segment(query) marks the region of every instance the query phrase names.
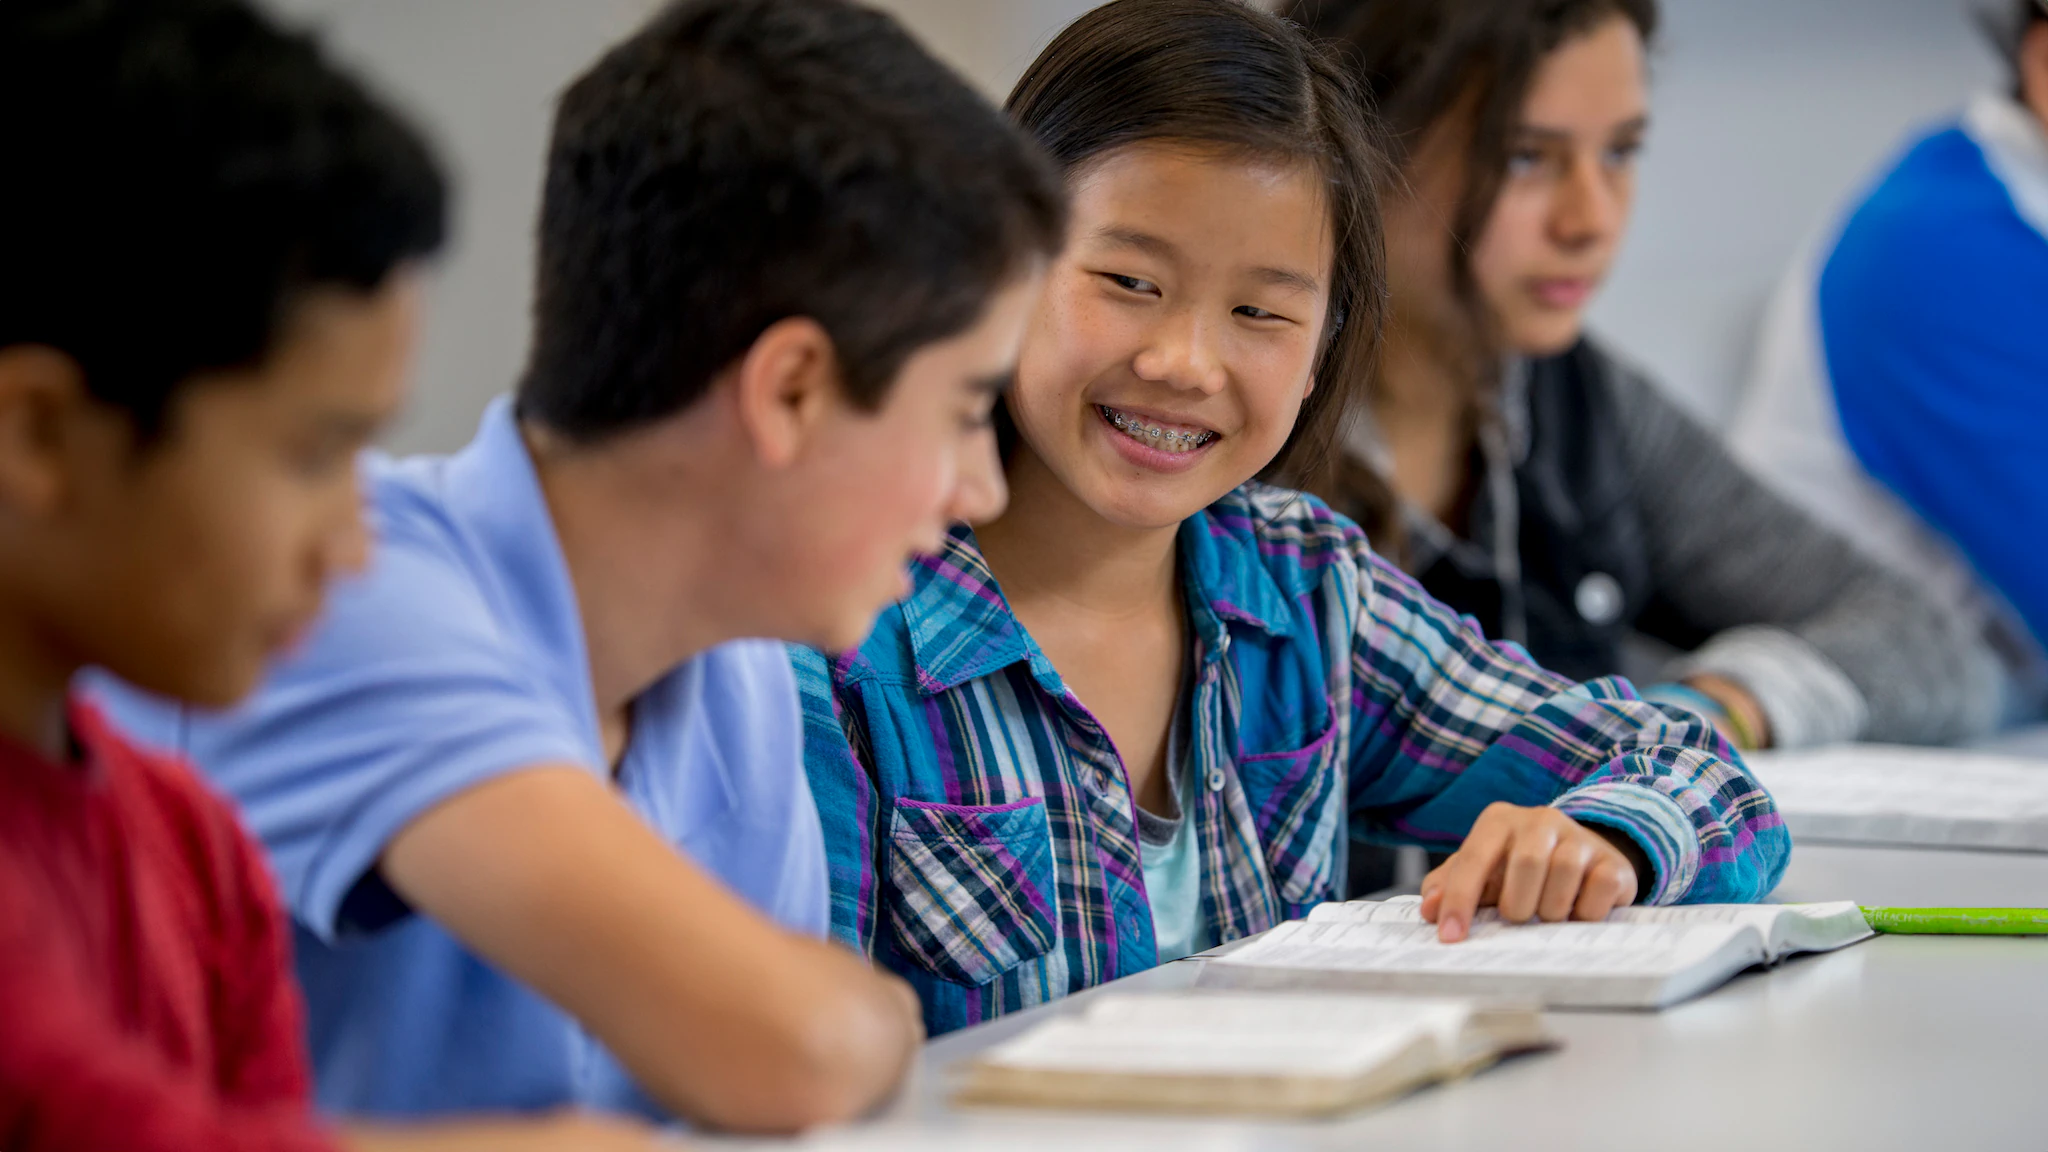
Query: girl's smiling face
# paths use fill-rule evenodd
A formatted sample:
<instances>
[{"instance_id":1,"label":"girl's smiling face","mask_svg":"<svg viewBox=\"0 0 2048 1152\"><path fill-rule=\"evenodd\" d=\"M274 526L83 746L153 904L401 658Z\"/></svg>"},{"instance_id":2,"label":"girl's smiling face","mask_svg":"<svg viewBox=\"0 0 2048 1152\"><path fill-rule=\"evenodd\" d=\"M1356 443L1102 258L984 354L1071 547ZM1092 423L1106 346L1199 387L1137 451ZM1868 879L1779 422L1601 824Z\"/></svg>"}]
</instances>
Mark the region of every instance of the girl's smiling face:
<instances>
[{"instance_id":1,"label":"girl's smiling face","mask_svg":"<svg viewBox=\"0 0 2048 1152\"><path fill-rule=\"evenodd\" d=\"M1071 242L1051 268L1007 404L1023 441L1012 460L1013 474L1027 452L1095 513L1122 527L1159 528L1174 525L1258 474L1283 448L1310 390L1328 308L1333 256L1328 205L1313 165L1264 160L1197 145L1147 143L1121 147L1091 162L1073 179Z\"/></svg>"}]
</instances>

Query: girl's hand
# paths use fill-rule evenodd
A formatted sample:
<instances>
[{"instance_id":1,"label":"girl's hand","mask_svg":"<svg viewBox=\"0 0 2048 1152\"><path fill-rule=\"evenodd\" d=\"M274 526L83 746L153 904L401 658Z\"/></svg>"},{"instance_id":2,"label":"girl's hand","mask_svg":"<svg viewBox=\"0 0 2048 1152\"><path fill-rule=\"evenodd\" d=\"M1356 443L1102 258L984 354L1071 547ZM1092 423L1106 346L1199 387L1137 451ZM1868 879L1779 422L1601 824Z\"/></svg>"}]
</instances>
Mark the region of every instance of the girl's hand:
<instances>
[{"instance_id":1,"label":"girl's hand","mask_svg":"<svg viewBox=\"0 0 2048 1152\"><path fill-rule=\"evenodd\" d=\"M1424 878L1422 885L1422 918L1438 924L1440 941L1452 943L1466 939L1473 916L1480 907L1497 906L1503 919L1517 924L1538 915L1543 921L1599 920L1614 908L1632 904L1650 869L1639 848L1623 834L1580 824L1556 809L1522 807L1497 801L1482 812L1458 852Z\"/></svg>"}]
</instances>

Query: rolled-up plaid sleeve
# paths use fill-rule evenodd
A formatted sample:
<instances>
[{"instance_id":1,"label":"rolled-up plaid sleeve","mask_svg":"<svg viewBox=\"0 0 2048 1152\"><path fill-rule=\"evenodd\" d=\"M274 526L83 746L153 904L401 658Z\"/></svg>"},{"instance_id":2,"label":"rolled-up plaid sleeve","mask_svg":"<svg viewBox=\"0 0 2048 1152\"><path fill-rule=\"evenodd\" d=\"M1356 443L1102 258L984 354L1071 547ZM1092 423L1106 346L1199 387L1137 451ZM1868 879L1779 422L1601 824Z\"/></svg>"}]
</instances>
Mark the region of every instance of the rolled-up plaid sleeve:
<instances>
[{"instance_id":1,"label":"rolled-up plaid sleeve","mask_svg":"<svg viewBox=\"0 0 2048 1152\"><path fill-rule=\"evenodd\" d=\"M1790 855L1790 840L1771 798L1710 724L1685 711L1642 701L1628 682L1616 677L1576 683L1538 667L1518 645L1489 642L1473 620L1455 614L1358 541L1355 551L1361 599L1353 633L1349 804L1355 835L1448 849L1462 840L1487 804L1552 805L1583 823L1620 830L1642 849L1656 874L1640 898L1645 903L1747 902L1763 899L1777 884Z\"/></svg>"}]
</instances>

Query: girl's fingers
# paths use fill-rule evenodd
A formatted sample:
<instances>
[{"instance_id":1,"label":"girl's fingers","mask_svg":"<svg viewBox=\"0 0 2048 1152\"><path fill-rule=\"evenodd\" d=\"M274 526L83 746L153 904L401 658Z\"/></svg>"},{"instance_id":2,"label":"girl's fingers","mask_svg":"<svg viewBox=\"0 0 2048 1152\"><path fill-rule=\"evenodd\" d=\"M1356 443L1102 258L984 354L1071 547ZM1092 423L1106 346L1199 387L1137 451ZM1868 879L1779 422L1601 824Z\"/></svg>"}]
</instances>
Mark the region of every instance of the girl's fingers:
<instances>
[{"instance_id":1,"label":"girl's fingers","mask_svg":"<svg viewBox=\"0 0 2048 1152\"><path fill-rule=\"evenodd\" d=\"M1548 872L1536 910L1537 917L1546 922L1559 922L1571 917L1580 897L1583 883L1587 878L1595 856L1592 846L1577 838L1570 838L1559 844L1552 853Z\"/></svg>"},{"instance_id":2,"label":"girl's fingers","mask_svg":"<svg viewBox=\"0 0 2048 1152\"><path fill-rule=\"evenodd\" d=\"M1462 847L1440 870L1443 878L1442 893L1436 912L1440 940L1447 943L1462 941L1466 936L1488 880L1499 865L1508 834L1508 822L1498 817L1496 808L1490 807L1475 824Z\"/></svg>"},{"instance_id":3,"label":"girl's fingers","mask_svg":"<svg viewBox=\"0 0 2048 1152\"><path fill-rule=\"evenodd\" d=\"M1497 903L1502 919L1518 924L1531 918L1543 893L1553 854L1558 846L1558 830L1551 821L1534 818L1520 820L1509 844L1503 869L1503 879Z\"/></svg>"},{"instance_id":4,"label":"girl's fingers","mask_svg":"<svg viewBox=\"0 0 2048 1152\"><path fill-rule=\"evenodd\" d=\"M1633 867L1617 853L1598 859L1588 870L1573 908L1573 915L1579 920L1597 920L1605 918L1614 908L1625 906L1633 902L1635 894L1635 880Z\"/></svg>"}]
</instances>

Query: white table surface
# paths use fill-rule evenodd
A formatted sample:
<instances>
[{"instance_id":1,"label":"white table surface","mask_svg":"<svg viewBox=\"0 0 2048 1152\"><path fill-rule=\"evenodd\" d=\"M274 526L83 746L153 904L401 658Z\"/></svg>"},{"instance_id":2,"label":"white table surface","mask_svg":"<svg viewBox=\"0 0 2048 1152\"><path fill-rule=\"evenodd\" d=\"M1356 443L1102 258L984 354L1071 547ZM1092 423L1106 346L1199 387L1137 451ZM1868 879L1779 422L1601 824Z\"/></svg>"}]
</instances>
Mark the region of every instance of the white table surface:
<instances>
[{"instance_id":1,"label":"white table surface","mask_svg":"<svg viewBox=\"0 0 2048 1152\"><path fill-rule=\"evenodd\" d=\"M1091 992L940 1038L928 1045L909 1086L883 1114L853 1133L862 1148L1101 1147L1332 1149L1718 1149L2048 1149L2048 938L1881 937L1836 953L1794 959L1773 970L1748 973L1702 998L1660 1013L1555 1011L1548 1016L1564 1045L1339 1121L1300 1123L1201 1122L950 1107L943 1096L949 1068L1050 1015L1074 1010ZM2048 855L1806 846L1799 849L1776 898L1788 900L1855 899L1866 904L2048 905ZM1116 991L1175 989L1198 983L1204 963L1188 959L1103 987Z\"/></svg>"},{"instance_id":2,"label":"white table surface","mask_svg":"<svg viewBox=\"0 0 2048 1152\"><path fill-rule=\"evenodd\" d=\"M1985 750L2001 752L2014 755L2048 757L2048 723L2009 731L1980 742L1979 746Z\"/></svg>"}]
</instances>

